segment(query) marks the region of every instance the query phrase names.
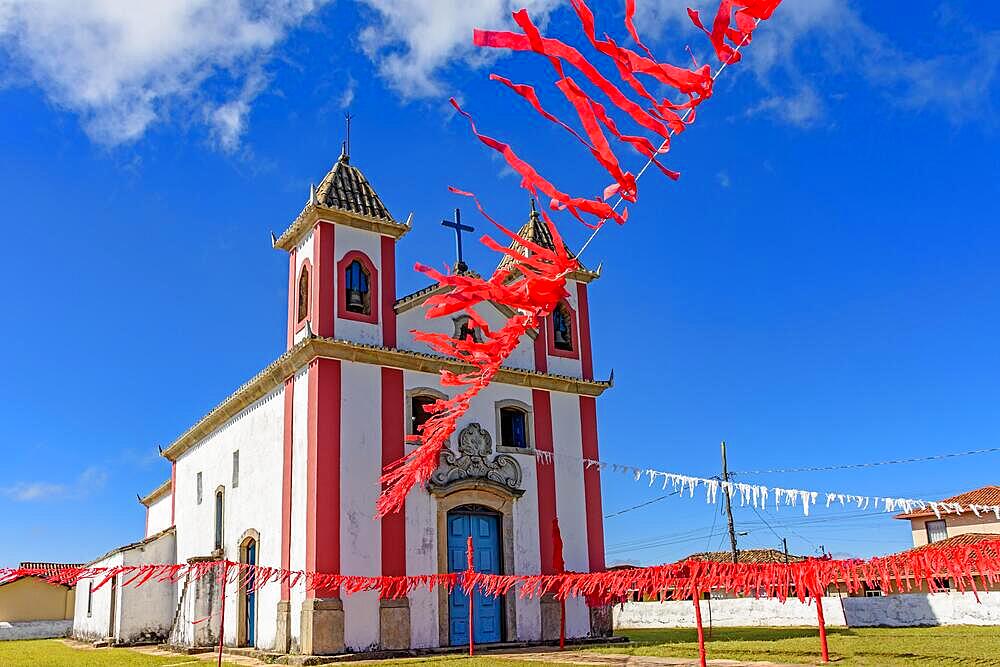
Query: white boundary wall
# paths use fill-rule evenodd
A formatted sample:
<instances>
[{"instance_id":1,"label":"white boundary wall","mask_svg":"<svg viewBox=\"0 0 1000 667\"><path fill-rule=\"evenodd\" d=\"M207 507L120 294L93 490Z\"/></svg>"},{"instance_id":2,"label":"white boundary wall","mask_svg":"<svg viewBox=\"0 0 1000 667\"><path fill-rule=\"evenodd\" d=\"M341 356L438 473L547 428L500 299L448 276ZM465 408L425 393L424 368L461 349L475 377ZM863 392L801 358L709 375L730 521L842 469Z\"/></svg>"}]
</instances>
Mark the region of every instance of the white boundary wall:
<instances>
[{"instance_id":1,"label":"white boundary wall","mask_svg":"<svg viewBox=\"0 0 1000 667\"><path fill-rule=\"evenodd\" d=\"M878 626L903 627L950 625L1000 625L1000 592L979 593L979 603L973 593L950 592L933 594L903 594L878 597L823 597L825 623L829 626L873 627ZM774 599L733 598L701 601L703 623L720 627L799 626L817 626L816 607L793 598L784 604ZM663 602L629 602L613 607L613 620L615 629L694 627L694 609L692 601L667 601Z\"/></svg>"}]
</instances>

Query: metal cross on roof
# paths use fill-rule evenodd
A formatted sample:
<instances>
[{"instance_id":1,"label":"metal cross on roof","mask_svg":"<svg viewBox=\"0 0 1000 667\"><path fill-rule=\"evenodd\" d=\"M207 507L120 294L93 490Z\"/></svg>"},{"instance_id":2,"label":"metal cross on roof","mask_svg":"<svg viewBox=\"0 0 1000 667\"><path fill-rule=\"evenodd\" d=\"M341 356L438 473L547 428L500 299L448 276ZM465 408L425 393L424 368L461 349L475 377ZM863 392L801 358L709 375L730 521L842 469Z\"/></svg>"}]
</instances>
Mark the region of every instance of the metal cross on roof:
<instances>
[{"instance_id":1,"label":"metal cross on roof","mask_svg":"<svg viewBox=\"0 0 1000 667\"><path fill-rule=\"evenodd\" d=\"M454 221L448 220L441 221L442 226L454 229L456 237L456 245L457 261L455 267L456 272L468 271L468 267L464 261L462 241L462 231L471 232L475 230L472 226L461 224L460 209L456 208L454 215Z\"/></svg>"}]
</instances>

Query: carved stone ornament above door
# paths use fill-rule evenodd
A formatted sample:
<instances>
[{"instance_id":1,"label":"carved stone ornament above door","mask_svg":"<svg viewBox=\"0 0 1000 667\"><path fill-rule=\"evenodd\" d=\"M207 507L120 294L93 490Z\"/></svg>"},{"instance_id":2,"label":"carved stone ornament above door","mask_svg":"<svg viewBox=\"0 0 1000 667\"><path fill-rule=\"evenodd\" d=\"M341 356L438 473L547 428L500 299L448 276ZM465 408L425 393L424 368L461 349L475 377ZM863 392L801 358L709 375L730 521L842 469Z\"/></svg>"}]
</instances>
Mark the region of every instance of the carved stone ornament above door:
<instances>
[{"instance_id":1,"label":"carved stone ornament above door","mask_svg":"<svg viewBox=\"0 0 1000 667\"><path fill-rule=\"evenodd\" d=\"M478 423L470 423L459 432L458 439L457 454L448 448L441 452L438 466L428 482L428 486L432 492L441 493L453 485L467 486L469 482L482 482L499 487L516 498L525 492L520 488L522 476L521 468L514 457L504 454L493 455L492 436Z\"/></svg>"}]
</instances>

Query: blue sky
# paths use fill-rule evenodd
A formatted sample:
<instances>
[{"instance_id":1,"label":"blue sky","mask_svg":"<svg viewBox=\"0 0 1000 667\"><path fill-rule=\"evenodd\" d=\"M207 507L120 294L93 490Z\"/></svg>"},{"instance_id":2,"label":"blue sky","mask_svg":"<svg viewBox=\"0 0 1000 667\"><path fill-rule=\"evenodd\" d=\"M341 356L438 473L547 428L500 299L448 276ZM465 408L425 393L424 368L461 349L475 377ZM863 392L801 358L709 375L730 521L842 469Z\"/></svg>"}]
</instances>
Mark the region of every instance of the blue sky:
<instances>
[{"instance_id":1,"label":"blue sky","mask_svg":"<svg viewBox=\"0 0 1000 667\"><path fill-rule=\"evenodd\" d=\"M72 8L0 3L0 190L8 238L0 250L5 381L0 386L0 563L34 560L84 561L141 536L144 514L134 495L147 493L170 474L155 452L283 350L287 259L270 247L268 232L284 230L339 152L345 107L355 115L352 155L398 218L415 213L415 229L399 246L401 294L425 285L411 263L451 261L453 241L437 222L459 203L446 186L475 190L495 214L515 226L525 218L528 203L515 178L473 138L445 102L456 94L489 134L507 139L567 191L597 193L608 180L570 140L533 116L522 102L486 78L490 70L539 86L555 109L550 72L529 56L485 57L467 46L472 26L502 26L513 2L457 3L289 0L266 7L192 0L142 14L94 3ZM725 73L692 129L676 140L668 163L684 174L676 184L649 173L627 226L604 230L582 259L605 270L590 291L596 374L617 379L599 403L600 443L605 460L702 475L718 474L720 440L728 440L733 471L849 463L968 450L999 445L1000 230L997 226L1000 13L981 2L943 2L904 12L894 3L788 0L756 36L744 63ZM755 513L736 508L742 546L776 546L785 535L793 552L886 553L909 545L908 527L888 517L820 509L806 523L796 509ZM701 500L671 498L605 521L609 562L660 562L721 545L725 522ZM866 470L741 476L786 487L933 498L999 481L997 454ZM639 29L660 52L680 62L685 43L707 58L703 38L682 21L682 3L640 1ZM663 494L609 473L603 480L608 513ZM553 34L576 39L571 14L553 0L535 0L529 5ZM490 271L497 257L478 246L467 251L473 268ZM620 36L617 2L601 6L599 21ZM577 247L587 231L567 219L563 234Z\"/></svg>"}]
</instances>

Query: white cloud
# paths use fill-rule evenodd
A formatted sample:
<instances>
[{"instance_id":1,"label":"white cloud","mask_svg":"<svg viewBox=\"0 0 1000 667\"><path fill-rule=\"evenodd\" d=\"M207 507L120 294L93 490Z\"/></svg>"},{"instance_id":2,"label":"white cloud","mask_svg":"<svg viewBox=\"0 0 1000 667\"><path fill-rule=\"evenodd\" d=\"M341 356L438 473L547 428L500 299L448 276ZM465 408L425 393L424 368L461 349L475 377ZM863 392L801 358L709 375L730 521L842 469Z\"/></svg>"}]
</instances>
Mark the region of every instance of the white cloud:
<instances>
[{"instance_id":1,"label":"white cloud","mask_svg":"<svg viewBox=\"0 0 1000 667\"><path fill-rule=\"evenodd\" d=\"M511 26L510 12L525 6L536 23L543 24L549 12L560 3L553 0L361 0L378 14L359 34L363 50L377 65L381 74L393 88L405 98L425 97L442 94L443 89L438 72L448 64L460 60L479 64L491 56L471 45L473 28L496 28Z\"/></svg>"},{"instance_id":2,"label":"white cloud","mask_svg":"<svg viewBox=\"0 0 1000 667\"><path fill-rule=\"evenodd\" d=\"M93 140L111 146L139 139L153 123L200 107L219 145L229 151L239 143L253 97L260 93L260 69L271 49L324 0L283 0L265 3L250 3L237 0L172 0L168 2L128 2L117 0L0 0L0 45L15 73L6 78L38 85L52 103L80 115L85 130ZM220 104L207 99L206 84L214 86L219 97L229 100Z\"/></svg>"},{"instance_id":3,"label":"white cloud","mask_svg":"<svg viewBox=\"0 0 1000 667\"><path fill-rule=\"evenodd\" d=\"M870 27L846 0L785 0L769 21L756 32L738 71L750 70L768 94L752 108L752 112L772 111L771 118L801 127L814 125L827 115L827 102L843 97L842 89L823 95L831 76L848 72L859 77L899 108L937 112L952 123L990 117L990 98L1000 75L1000 31L984 32L953 11L939 12L939 24L957 37L950 52L933 56L902 51L889 37ZM639 3L636 20L640 33L673 41L681 39L691 42L703 59L708 59L706 40L691 30L685 9L690 0L662 0ZM819 59L806 71L800 54L807 50ZM694 0L693 6L705 10L718 4L707 0Z\"/></svg>"},{"instance_id":4,"label":"white cloud","mask_svg":"<svg viewBox=\"0 0 1000 667\"><path fill-rule=\"evenodd\" d=\"M19 502L30 502L34 501L64 499L68 498L77 499L85 497L104 486L109 475L103 468L93 466L84 470L78 477L74 483L55 483L38 481L30 482L19 482L7 487L0 487L0 495Z\"/></svg>"},{"instance_id":5,"label":"white cloud","mask_svg":"<svg viewBox=\"0 0 1000 667\"><path fill-rule=\"evenodd\" d=\"M731 185L731 178L726 170L723 170L717 173L717 179L721 187L725 188L729 188Z\"/></svg>"},{"instance_id":6,"label":"white cloud","mask_svg":"<svg viewBox=\"0 0 1000 667\"><path fill-rule=\"evenodd\" d=\"M338 102L341 109L348 110L353 102L355 97L357 81L349 74L342 93Z\"/></svg>"}]
</instances>

